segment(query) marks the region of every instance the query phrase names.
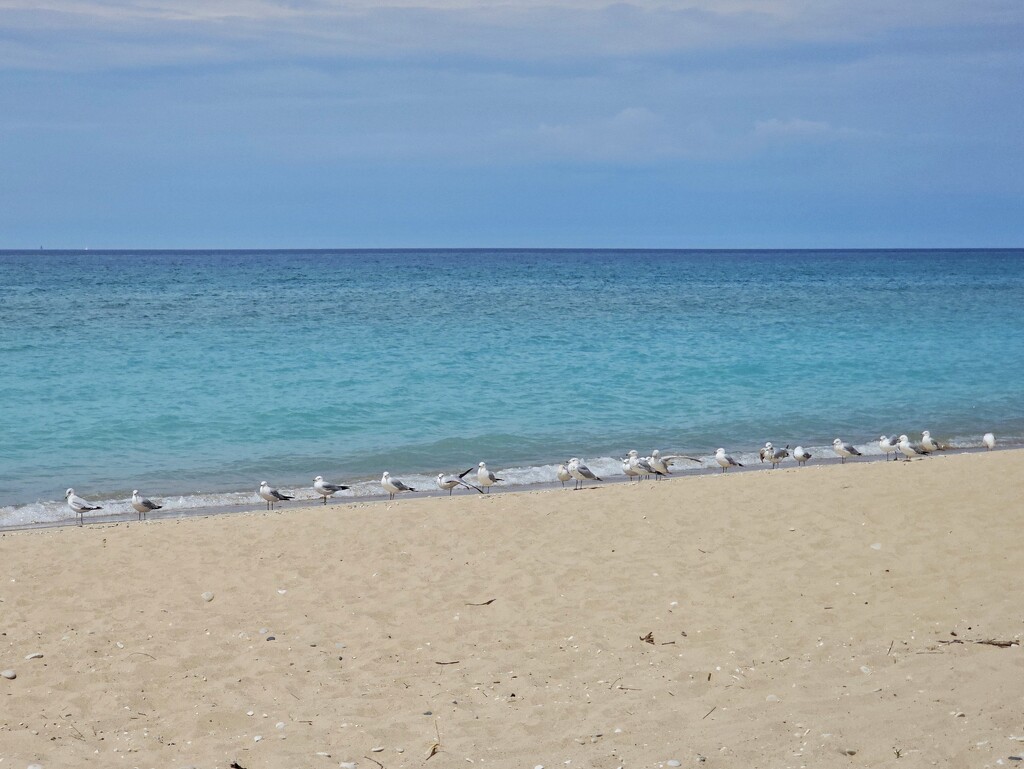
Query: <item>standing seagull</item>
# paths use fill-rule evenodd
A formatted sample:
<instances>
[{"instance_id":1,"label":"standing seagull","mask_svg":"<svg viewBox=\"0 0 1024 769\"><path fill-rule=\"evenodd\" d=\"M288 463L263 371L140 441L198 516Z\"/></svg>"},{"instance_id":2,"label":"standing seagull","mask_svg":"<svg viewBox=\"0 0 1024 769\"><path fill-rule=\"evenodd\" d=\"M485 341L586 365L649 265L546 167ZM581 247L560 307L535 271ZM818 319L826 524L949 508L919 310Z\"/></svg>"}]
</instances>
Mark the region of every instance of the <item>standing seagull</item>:
<instances>
[{"instance_id":1,"label":"standing seagull","mask_svg":"<svg viewBox=\"0 0 1024 769\"><path fill-rule=\"evenodd\" d=\"M989 450L994 449L996 442L994 434L991 432L987 432L982 439L983 445Z\"/></svg>"},{"instance_id":2,"label":"standing seagull","mask_svg":"<svg viewBox=\"0 0 1024 769\"><path fill-rule=\"evenodd\" d=\"M389 492L389 499L393 500L396 494L404 491L413 492L417 490L408 486L399 480L391 478L389 472L385 471L382 476L381 480L381 484L385 491Z\"/></svg>"},{"instance_id":3,"label":"standing seagull","mask_svg":"<svg viewBox=\"0 0 1024 769\"><path fill-rule=\"evenodd\" d=\"M833 442L833 450L841 459L841 463L845 463L845 458L853 456L861 456L862 454L856 447L849 443L845 443L839 438L835 438Z\"/></svg>"},{"instance_id":4,"label":"standing seagull","mask_svg":"<svg viewBox=\"0 0 1024 769\"><path fill-rule=\"evenodd\" d=\"M920 445L910 443L908 436L906 434L902 434L899 438L898 447L899 451L903 454L908 462L912 457L926 454L921 449Z\"/></svg>"},{"instance_id":5,"label":"standing seagull","mask_svg":"<svg viewBox=\"0 0 1024 769\"><path fill-rule=\"evenodd\" d=\"M884 434L879 437L879 449L884 452L888 461L889 454L896 454L899 441L899 437L895 435L887 437ZM894 460L899 458L894 456Z\"/></svg>"},{"instance_id":6,"label":"standing seagull","mask_svg":"<svg viewBox=\"0 0 1024 769\"><path fill-rule=\"evenodd\" d=\"M590 480L603 481L598 477L584 464L576 457L570 459L567 468L570 476L576 480L575 490L582 488L585 480Z\"/></svg>"},{"instance_id":7,"label":"standing seagull","mask_svg":"<svg viewBox=\"0 0 1024 769\"><path fill-rule=\"evenodd\" d=\"M640 470L634 466L632 461L633 457L628 456L622 459L622 468L623 472L630 480L639 479L641 475Z\"/></svg>"},{"instance_id":8,"label":"standing seagull","mask_svg":"<svg viewBox=\"0 0 1024 769\"><path fill-rule=\"evenodd\" d=\"M801 446L797 446L793 452L793 456L797 461L799 466L804 465L813 455Z\"/></svg>"},{"instance_id":9,"label":"standing seagull","mask_svg":"<svg viewBox=\"0 0 1024 769\"><path fill-rule=\"evenodd\" d=\"M276 489L270 488L268 482L262 480L258 493L267 503L267 510L273 510L277 502L290 500L294 497L282 494Z\"/></svg>"},{"instance_id":10,"label":"standing seagull","mask_svg":"<svg viewBox=\"0 0 1024 769\"><path fill-rule=\"evenodd\" d=\"M132 495L131 503L133 507L139 515L138 518L140 520L149 512L160 509L162 506L156 504L149 499L140 497L138 490L133 490Z\"/></svg>"},{"instance_id":11,"label":"standing seagull","mask_svg":"<svg viewBox=\"0 0 1024 769\"><path fill-rule=\"evenodd\" d=\"M945 449L945 447L941 445L932 438L929 430L924 430L922 434L921 447L925 453L931 453Z\"/></svg>"},{"instance_id":12,"label":"standing seagull","mask_svg":"<svg viewBox=\"0 0 1024 769\"><path fill-rule=\"evenodd\" d=\"M485 493L489 492L489 487L493 485L497 482L503 481L504 479L499 478L492 472L487 469L485 462L481 462L478 464L477 479L480 486L484 487Z\"/></svg>"},{"instance_id":13,"label":"standing seagull","mask_svg":"<svg viewBox=\"0 0 1024 769\"><path fill-rule=\"evenodd\" d=\"M454 488L458 486L462 486L476 490L481 493L483 493L480 489L475 486L464 481L463 478L472 471L473 467L456 476L452 475L447 476L443 473L439 473L436 478L436 484L440 490L448 490L451 497Z\"/></svg>"},{"instance_id":14,"label":"standing seagull","mask_svg":"<svg viewBox=\"0 0 1024 769\"><path fill-rule=\"evenodd\" d=\"M770 458L772 454L773 450L773 446L771 442L766 442L765 446L759 451L759 456L760 462L764 462L766 458Z\"/></svg>"},{"instance_id":15,"label":"standing seagull","mask_svg":"<svg viewBox=\"0 0 1024 769\"><path fill-rule=\"evenodd\" d=\"M558 479L564 488L565 483L572 478L565 464L558 464L556 471L556 475Z\"/></svg>"},{"instance_id":16,"label":"standing seagull","mask_svg":"<svg viewBox=\"0 0 1024 769\"><path fill-rule=\"evenodd\" d=\"M773 470L786 458L790 455L788 443L784 449L773 449L768 458L771 463Z\"/></svg>"},{"instance_id":17,"label":"standing seagull","mask_svg":"<svg viewBox=\"0 0 1024 769\"><path fill-rule=\"evenodd\" d=\"M714 458L721 467L723 473L726 472L729 467L742 467L743 465L735 460L734 458L726 454L724 448L717 448Z\"/></svg>"},{"instance_id":18,"label":"standing seagull","mask_svg":"<svg viewBox=\"0 0 1024 769\"><path fill-rule=\"evenodd\" d=\"M76 495L73 488L66 489L66 500L68 505L79 518L79 526L84 525L84 513L90 511L102 509L102 507L90 505L87 501Z\"/></svg>"},{"instance_id":19,"label":"standing seagull","mask_svg":"<svg viewBox=\"0 0 1024 769\"><path fill-rule=\"evenodd\" d=\"M649 461L653 468L663 475L670 475L670 466L677 460L684 459L701 464L701 459L685 455L669 455L662 457L658 449L654 449Z\"/></svg>"},{"instance_id":20,"label":"standing seagull","mask_svg":"<svg viewBox=\"0 0 1024 769\"><path fill-rule=\"evenodd\" d=\"M635 449L628 452L628 461L631 467L642 477L653 475L657 476L665 474L658 470L653 466L648 458L643 458L639 457L638 453Z\"/></svg>"},{"instance_id":21,"label":"standing seagull","mask_svg":"<svg viewBox=\"0 0 1024 769\"><path fill-rule=\"evenodd\" d=\"M349 486L331 484L324 481L322 476L316 476L314 480L313 487L317 494L323 497L323 502L325 506L328 498L332 496L335 492L349 489Z\"/></svg>"}]
</instances>

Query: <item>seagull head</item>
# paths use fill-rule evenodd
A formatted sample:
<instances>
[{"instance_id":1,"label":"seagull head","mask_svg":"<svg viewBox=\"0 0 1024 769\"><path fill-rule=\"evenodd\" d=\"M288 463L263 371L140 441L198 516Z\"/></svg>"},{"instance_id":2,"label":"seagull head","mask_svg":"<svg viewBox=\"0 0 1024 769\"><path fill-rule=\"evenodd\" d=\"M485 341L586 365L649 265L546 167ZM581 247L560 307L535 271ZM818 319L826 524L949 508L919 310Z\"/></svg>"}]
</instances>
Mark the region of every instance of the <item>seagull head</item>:
<instances>
[{"instance_id":1,"label":"seagull head","mask_svg":"<svg viewBox=\"0 0 1024 769\"><path fill-rule=\"evenodd\" d=\"M909 437L905 434L901 434L899 437L899 441L902 442L909 442Z\"/></svg>"},{"instance_id":2,"label":"seagull head","mask_svg":"<svg viewBox=\"0 0 1024 769\"><path fill-rule=\"evenodd\" d=\"M925 429L922 433L922 438L930 438L930 431Z\"/></svg>"},{"instance_id":3,"label":"seagull head","mask_svg":"<svg viewBox=\"0 0 1024 769\"><path fill-rule=\"evenodd\" d=\"M838 446L842 444L841 438L836 437L833 442L833 446Z\"/></svg>"},{"instance_id":4,"label":"seagull head","mask_svg":"<svg viewBox=\"0 0 1024 769\"><path fill-rule=\"evenodd\" d=\"M478 465L478 468L483 469L487 468L485 462L480 461Z\"/></svg>"},{"instance_id":5,"label":"seagull head","mask_svg":"<svg viewBox=\"0 0 1024 769\"><path fill-rule=\"evenodd\" d=\"M73 488L68 488L65 494L66 498L71 496L75 493Z\"/></svg>"},{"instance_id":6,"label":"seagull head","mask_svg":"<svg viewBox=\"0 0 1024 769\"><path fill-rule=\"evenodd\" d=\"M774 447L773 446L771 442L766 442L765 447L766 449L770 449Z\"/></svg>"},{"instance_id":7,"label":"seagull head","mask_svg":"<svg viewBox=\"0 0 1024 769\"><path fill-rule=\"evenodd\" d=\"M654 459L660 457L660 451L656 449L654 450L653 450L651 455Z\"/></svg>"},{"instance_id":8,"label":"seagull head","mask_svg":"<svg viewBox=\"0 0 1024 769\"><path fill-rule=\"evenodd\" d=\"M137 489L132 491L132 496L134 497L138 496L139 493Z\"/></svg>"},{"instance_id":9,"label":"seagull head","mask_svg":"<svg viewBox=\"0 0 1024 769\"><path fill-rule=\"evenodd\" d=\"M721 447L716 450L716 455L724 455L725 453L725 449Z\"/></svg>"},{"instance_id":10,"label":"seagull head","mask_svg":"<svg viewBox=\"0 0 1024 769\"><path fill-rule=\"evenodd\" d=\"M444 476L444 474L442 473L438 473L437 478L438 482L439 481L443 480Z\"/></svg>"},{"instance_id":11,"label":"seagull head","mask_svg":"<svg viewBox=\"0 0 1024 769\"><path fill-rule=\"evenodd\" d=\"M637 457L638 455L638 451L634 449L633 449L628 452L628 456L631 457Z\"/></svg>"},{"instance_id":12,"label":"seagull head","mask_svg":"<svg viewBox=\"0 0 1024 769\"><path fill-rule=\"evenodd\" d=\"M318 475L314 479L314 483L323 481L323 477Z\"/></svg>"},{"instance_id":13,"label":"seagull head","mask_svg":"<svg viewBox=\"0 0 1024 769\"><path fill-rule=\"evenodd\" d=\"M389 478L390 477L390 473L388 471L384 471L384 472L382 476L382 480L385 480Z\"/></svg>"},{"instance_id":14,"label":"seagull head","mask_svg":"<svg viewBox=\"0 0 1024 769\"><path fill-rule=\"evenodd\" d=\"M262 488L267 487L269 486L268 482L264 480L265 481L261 481L260 487Z\"/></svg>"}]
</instances>

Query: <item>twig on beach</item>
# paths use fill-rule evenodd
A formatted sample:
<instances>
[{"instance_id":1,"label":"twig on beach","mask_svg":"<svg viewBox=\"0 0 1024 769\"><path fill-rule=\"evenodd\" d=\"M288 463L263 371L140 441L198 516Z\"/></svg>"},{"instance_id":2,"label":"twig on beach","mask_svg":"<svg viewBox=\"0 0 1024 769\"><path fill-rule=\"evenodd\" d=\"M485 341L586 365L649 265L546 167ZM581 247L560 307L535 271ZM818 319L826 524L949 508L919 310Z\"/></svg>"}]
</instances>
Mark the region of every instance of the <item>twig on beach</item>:
<instances>
[{"instance_id":1,"label":"twig on beach","mask_svg":"<svg viewBox=\"0 0 1024 769\"><path fill-rule=\"evenodd\" d=\"M74 724L68 721L68 726L75 731L78 736L77 738L85 742L85 737L77 728ZM63 720L67 720L66 718L62 716Z\"/></svg>"},{"instance_id":2,"label":"twig on beach","mask_svg":"<svg viewBox=\"0 0 1024 769\"><path fill-rule=\"evenodd\" d=\"M1020 641L1017 639L1006 640L992 639L977 640L969 639L965 640L957 639L939 639L939 643L948 645L955 644L973 643L975 644L995 646L1001 648L1007 648L1020 645Z\"/></svg>"},{"instance_id":3,"label":"twig on beach","mask_svg":"<svg viewBox=\"0 0 1024 769\"><path fill-rule=\"evenodd\" d=\"M891 652L894 644L894 638L891 642L886 654L887 657Z\"/></svg>"},{"instance_id":4,"label":"twig on beach","mask_svg":"<svg viewBox=\"0 0 1024 769\"><path fill-rule=\"evenodd\" d=\"M438 722L435 719L435 730L437 737L437 741L431 746L430 751L426 759L428 760L440 751L441 747L441 740L439 732Z\"/></svg>"},{"instance_id":5,"label":"twig on beach","mask_svg":"<svg viewBox=\"0 0 1024 769\"><path fill-rule=\"evenodd\" d=\"M156 657L147 653L141 652L133 652L128 654L128 656L137 655L142 655L146 656L155 661Z\"/></svg>"},{"instance_id":6,"label":"twig on beach","mask_svg":"<svg viewBox=\"0 0 1024 769\"><path fill-rule=\"evenodd\" d=\"M485 606L490 604L494 602L497 598L493 598L481 603L467 603L464 605L471 606Z\"/></svg>"},{"instance_id":7,"label":"twig on beach","mask_svg":"<svg viewBox=\"0 0 1024 769\"><path fill-rule=\"evenodd\" d=\"M457 660L453 660L455 661L435 661L435 664L442 665L448 665L457 664L461 661Z\"/></svg>"},{"instance_id":8,"label":"twig on beach","mask_svg":"<svg viewBox=\"0 0 1024 769\"><path fill-rule=\"evenodd\" d=\"M385 769L383 764L370 757L366 756L363 757L367 759L378 765L381 769Z\"/></svg>"},{"instance_id":9,"label":"twig on beach","mask_svg":"<svg viewBox=\"0 0 1024 769\"><path fill-rule=\"evenodd\" d=\"M703 720L707 718L716 708L717 710L717 706L715 706L710 710L703 716L701 720Z\"/></svg>"},{"instance_id":10,"label":"twig on beach","mask_svg":"<svg viewBox=\"0 0 1024 769\"><path fill-rule=\"evenodd\" d=\"M645 636L640 636L640 640L648 643L654 646L655 642L653 635L653 631L649 631Z\"/></svg>"}]
</instances>

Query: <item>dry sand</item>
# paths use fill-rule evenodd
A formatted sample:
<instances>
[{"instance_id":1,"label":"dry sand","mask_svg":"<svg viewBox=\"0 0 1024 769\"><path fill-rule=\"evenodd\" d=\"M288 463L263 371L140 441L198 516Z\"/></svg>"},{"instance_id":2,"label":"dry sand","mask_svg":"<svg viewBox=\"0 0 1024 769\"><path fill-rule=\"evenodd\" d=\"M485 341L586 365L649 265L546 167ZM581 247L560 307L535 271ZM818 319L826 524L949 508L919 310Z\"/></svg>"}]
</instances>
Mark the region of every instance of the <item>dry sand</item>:
<instances>
[{"instance_id":1,"label":"dry sand","mask_svg":"<svg viewBox=\"0 0 1024 769\"><path fill-rule=\"evenodd\" d=\"M1024 632L1024 578L1020 546L1024 525L1024 450L930 458L910 463L857 463L593 488L339 505L315 509L9 533L0 537L0 670L15 669L16 680L0 679L0 767L180 767L265 769L339 767L536 767L682 767L1011 766L1024 751L1024 650L976 643L1019 640Z\"/></svg>"}]
</instances>

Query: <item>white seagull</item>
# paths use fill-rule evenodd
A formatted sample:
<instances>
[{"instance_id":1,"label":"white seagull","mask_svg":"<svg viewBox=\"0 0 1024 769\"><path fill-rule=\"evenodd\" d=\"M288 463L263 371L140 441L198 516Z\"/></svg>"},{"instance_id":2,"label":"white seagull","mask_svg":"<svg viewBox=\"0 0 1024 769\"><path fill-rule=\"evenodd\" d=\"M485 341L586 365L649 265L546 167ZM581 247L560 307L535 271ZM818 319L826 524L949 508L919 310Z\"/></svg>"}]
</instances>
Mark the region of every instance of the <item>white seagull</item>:
<instances>
[{"instance_id":1,"label":"white seagull","mask_svg":"<svg viewBox=\"0 0 1024 769\"><path fill-rule=\"evenodd\" d=\"M285 501L293 499L293 497L282 494L277 489L271 488L267 481L262 481L258 493L267 503L267 510L273 510L278 502Z\"/></svg>"},{"instance_id":2,"label":"white seagull","mask_svg":"<svg viewBox=\"0 0 1024 769\"><path fill-rule=\"evenodd\" d=\"M313 487L317 494L322 496L325 506L328 498L338 491L350 489L350 486L332 484L324 481L322 476L319 475L314 478Z\"/></svg>"},{"instance_id":3,"label":"white seagull","mask_svg":"<svg viewBox=\"0 0 1024 769\"><path fill-rule=\"evenodd\" d=\"M878 442L880 450L884 452L887 460L890 454L895 454L897 451L899 441L899 437L895 435L887 437L883 434L879 438ZM894 457L894 459L898 459L898 457Z\"/></svg>"},{"instance_id":4,"label":"white seagull","mask_svg":"<svg viewBox=\"0 0 1024 769\"><path fill-rule=\"evenodd\" d=\"M921 446L925 453L931 453L943 450L946 448L932 438L929 430L924 430L922 433Z\"/></svg>"},{"instance_id":5,"label":"white seagull","mask_svg":"<svg viewBox=\"0 0 1024 769\"><path fill-rule=\"evenodd\" d=\"M716 462L721 466L723 474L730 467L742 467L743 465L735 460L734 458L726 454L724 448L719 448L717 449L714 457Z\"/></svg>"},{"instance_id":6,"label":"white seagull","mask_svg":"<svg viewBox=\"0 0 1024 769\"><path fill-rule=\"evenodd\" d=\"M575 489L581 489L585 480L590 480L603 481L598 477L584 464L579 459L574 457L569 460L567 468L570 475L576 482Z\"/></svg>"},{"instance_id":7,"label":"white seagull","mask_svg":"<svg viewBox=\"0 0 1024 769\"><path fill-rule=\"evenodd\" d=\"M458 475L449 475L447 476L443 473L439 473L436 478L436 484L440 490L448 490L451 497L454 488L458 486L462 486L476 490L481 493L483 493L481 489L464 481L463 478L473 470L471 468Z\"/></svg>"},{"instance_id":8,"label":"white seagull","mask_svg":"<svg viewBox=\"0 0 1024 769\"><path fill-rule=\"evenodd\" d=\"M572 478L565 464L560 464L557 466L556 473L557 478L561 483L564 488L565 483Z\"/></svg>"},{"instance_id":9,"label":"white seagull","mask_svg":"<svg viewBox=\"0 0 1024 769\"><path fill-rule=\"evenodd\" d=\"M845 443L839 438L835 438L833 442L833 450L841 459L841 463L845 463L845 458L853 456L861 456L862 454L856 447L849 443Z\"/></svg>"},{"instance_id":10,"label":"white seagull","mask_svg":"<svg viewBox=\"0 0 1024 769\"><path fill-rule=\"evenodd\" d=\"M813 455L801 446L797 446L792 453L794 457L801 466L805 464Z\"/></svg>"},{"instance_id":11,"label":"white seagull","mask_svg":"<svg viewBox=\"0 0 1024 769\"><path fill-rule=\"evenodd\" d=\"M924 453L919 445L911 444L907 435L903 434L899 436L898 449L905 457L908 460L915 456L923 455Z\"/></svg>"},{"instance_id":12,"label":"white seagull","mask_svg":"<svg viewBox=\"0 0 1024 769\"><path fill-rule=\"evenodd\" d=\"M90 505L87 501L76 495L73 488L66 489L66 500L68 505L79 518L80 525L84 525L84 513L91 511L102 509L101 506Z\"/></svg>"},{"instance_id":13,"label":"white seagull","mask_svg":"<svg viewBox=\"0 0 1024 769\"><path fill-rule=\"evenodd\" d=\"M381 477L381 484L385 491L389 492L389 498L393 500L396 494L405 491L413 492L417 490L406 485L402 481L391 478L390 473L386 470Z\"/></svg>"},{"instance_id":14,"label":"white seagull","mask_svg":"<svg viewBox=\"0 0 1024 769\"><path fill-rule=\"evenodd\" d=\"M982 441L983 445L989 450L994 449L996 442L994 434L992 432L988 432L983 436Z\"/></svg>"},{"instance_id":15,"label":"white seagull","mask_svg":"<svg viewBox=\"0 0 1024 769\"><path fill-rule=\"evenodd\" d=\"M759 451L759 456L760 462L764 462L766 458L770 458L773 451L773 446L771 442L766 442L765 446Z\"/></svg>"},{"instance_id":16,"label":"white seagull","mask_svg":"<svg viewBox=\"0 0 1024 769\"><path fill-rule=\"evenodd\" d=\"M622 469L624 474L631 480L640 478L641 474L640 470L634 467L632 461L632 457L628 456L622 459Z\"/></svg>"},{"instance_id":17,"label":"white seagull","mask_svg":"<svg viewBox=\"0 0 1024 769\"><path fill-rule=\"evenodd\" d=\"M639 475L644 476L667 474L659 471L653 466L648 458L643 458L639 457L638 453L635 449L629 451L627 458L631 466Z\"/></svg>"},{"instance_id":18,"label":"white seagull","mask_svg":"<svg viewBox=\"0 0 1024 769\"><path fill-rule=\"evenodd\" d=\"M788 443L783 449L773 449L768 458L771 463L773 470L786 458L790 455Z\"/></svg>"},{"instance_id":19,"label":"white seagull","mask_svg":"<svg viewBox=\"0 0 1024 769\"><path fill-rule=\"evenodd\" d=\"M659 450L655 449L649 459L650 463L654 469L665 475L669 475L671 465L677 460L684 459L701 464L701 460L695 457L684 455L673 455L661 456Z\"/></svg>"},{"instance_id":20,"label":"white seagull","mask_svg":"<svg viewBox=\"0 0 1024 769\"><path fill-rule=\"evenodd\" d=\"M139 521L149 512L163 508L146 498L140 497L138 490L133 490L131 502L132 507L137 511Z\"/></svg>"},{"instance_id":21,"label":"white seagull","mask_svg":"<svg viewBox=\"0 0 1024 769\"><path fill-rule=\"evenodd\" d=\"M492 472L487 469L485 462L478 463L477 478L479 485L485 488L485 493L489 493L489 487L504 480L504 479L499 478Z\"/></svg>"}]
</instances>

